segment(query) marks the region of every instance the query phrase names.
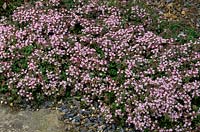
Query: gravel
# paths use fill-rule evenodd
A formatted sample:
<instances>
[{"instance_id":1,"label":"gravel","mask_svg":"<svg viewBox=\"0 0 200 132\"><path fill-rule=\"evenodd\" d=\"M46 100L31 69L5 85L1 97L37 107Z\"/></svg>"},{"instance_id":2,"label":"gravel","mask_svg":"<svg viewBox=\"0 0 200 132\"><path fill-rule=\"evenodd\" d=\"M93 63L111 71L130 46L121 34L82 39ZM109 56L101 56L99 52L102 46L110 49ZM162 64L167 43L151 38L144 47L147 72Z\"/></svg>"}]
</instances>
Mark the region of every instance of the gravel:
<instances>
[{"instance_id":1,"label":"gravel","mask_svg":"<svg viewBox=\"0 0 200 132\"><path fill-rule=\"evenodd\" d=\"M128 126L125 128L120 127L115 124L107 124L104 119L103 116L100 115L97 102L95 102L95 107L81 108L80 103L80 101L73 99L67 100L69 101L61 101L58 106L57 109L59 111L60 115L59 120L60 120L64 121L65 125L65 131L68 132L137 132L133 129L135 128L128 127Z\"/></svg>"}]
</instances>

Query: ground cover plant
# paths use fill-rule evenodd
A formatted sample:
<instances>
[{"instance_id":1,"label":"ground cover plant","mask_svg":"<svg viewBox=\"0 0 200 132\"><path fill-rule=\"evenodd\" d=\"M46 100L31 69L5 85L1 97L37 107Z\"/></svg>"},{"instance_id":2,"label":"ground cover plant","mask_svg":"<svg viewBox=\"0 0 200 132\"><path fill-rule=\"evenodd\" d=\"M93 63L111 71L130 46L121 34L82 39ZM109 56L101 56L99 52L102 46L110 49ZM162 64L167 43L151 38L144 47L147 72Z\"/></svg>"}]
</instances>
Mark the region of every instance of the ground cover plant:
<instances>
[{"instance_id":1,"label":"ground cover plant","mask_svg":"<svg viewBox=\"0 0 200 132\"><path fill-rule=\"evenodd\" d=\"M25 102L31 103L40 102L49 99L58 99L71 96L80 95L88 105L92 105L95 100L99 103L99 107L107 122L110 123L115 122L122 126L127 124L141 131L190 131L199 129L200 117L200 40L199 33L189 29L184 29L190 38L184 38L180 36L178 40L173 36L168 36L161 34L162 28L158 27L158 30L154 31L151 27L154 20L148 12L143 8L133 3L128 3L121 1L97 1L78 0L73 2L69 0L45 0L43 1L38 1L31 5L27 4L17 8L13 13L10 19L2 18L0 25L0 81L1 83L0 92L4 94L1 100L5 103L19 104ZM172 30L180 29L179 24L169 25ZM64 7L67 2L68 7Z\"/></svg>"}]
</instances>

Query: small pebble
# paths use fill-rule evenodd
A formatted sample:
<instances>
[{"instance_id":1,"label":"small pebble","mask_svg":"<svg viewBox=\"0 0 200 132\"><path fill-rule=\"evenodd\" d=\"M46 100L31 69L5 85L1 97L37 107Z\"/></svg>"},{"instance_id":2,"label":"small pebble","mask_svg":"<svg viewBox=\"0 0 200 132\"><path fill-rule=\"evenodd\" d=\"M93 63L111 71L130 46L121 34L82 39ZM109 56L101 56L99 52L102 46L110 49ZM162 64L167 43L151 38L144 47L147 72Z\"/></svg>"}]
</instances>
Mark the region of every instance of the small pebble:
<instances>
[{"instance_id":1,"label":"small pebble","mask_svg":"<svg viewBox=\"0 0 200 132\"><path fill-rule=\"evenodd\" d=\"M64 118L67 119L71 118L75 115L72 113L68 113L64 115Z\"/></svg>"},{"instance_id":2,"label":"small pebble","mask_svg":"<svg viewBox=\"0 0 200 132\"><path fill-rule=\"evenodd\" d=\"M167 3L170 3L174 1L175 0L166 0Z\"/></svg>"},{"instance_id":3,"label":"small pebble","mask_svg":"<svg viewBox=\"0 0 200 132\"><path fill-rule=\"evenodd\" d=\"M115 129L115 125L113 124L112 124L112 129L116 130Z\"/></svg>"},{"instance_id":4,"label":"small pebble","mask_svg":"<svg viewBox=\"0 0 200 132\"><path fill-rule=\"evenodd\" d=\"M80 116L75 116L74 118L75 122L80 122Z\"/></svg>"}]
</instances>

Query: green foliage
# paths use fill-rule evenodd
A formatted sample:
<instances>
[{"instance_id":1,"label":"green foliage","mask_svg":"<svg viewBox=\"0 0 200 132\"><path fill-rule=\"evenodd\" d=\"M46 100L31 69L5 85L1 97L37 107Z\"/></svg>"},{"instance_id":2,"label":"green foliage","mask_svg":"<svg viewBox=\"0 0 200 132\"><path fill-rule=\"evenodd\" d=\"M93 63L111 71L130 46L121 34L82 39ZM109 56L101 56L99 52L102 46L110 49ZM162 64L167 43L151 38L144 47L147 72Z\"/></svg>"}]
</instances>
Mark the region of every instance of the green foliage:
<instances>
[{"instance_id":1,"label":"green foliage","mask_svg":"<svg viewBox=\"0 0 200 132\"><path fill-rule=\"evenodd\" d=\"M85 28L81 25L79 24L81 23L76 23L73 28L70 29L70 32L74 34L81 34L81 30Z\"/></svg>"},{"instance_id":2,"label":"green foliage","mask_svg":"<svg viewBox=\"0 0 200 132\"><path fill-rule=\"evenodd\" d=\"M200 45L193 45L192 47L192 51L200 52Z\"/></svg>"},{"instance_id":3,"label":"green foliage","mask_svg":"<svg viewBox=\"0 0 200 132\"><path fill-rule=\"evenodd\" d=\"M117 124L121 127L123 127L121 128L125 127L126 123L126 119L123 117L120 118L120 116L116 121L115 119L116 123Z\"/></svg>"},{"instance_id":4,"label":"green foliage","mask_svg":"<svg viewBox=\"0 0 200 132\"><path fill-rule=\"evenodd\" d=\"M117 70L125 70L126 66L125 64L121 63L117 63L113 61L114 62L110 62L108 66L108 70L107 74L112 77L112 79L116 81L116 82L120 84L124 83L124 82L126 78L125 77L125 73L121 74L116 73L119 71Z\"/></svg>"},{"instance_id":5,"label":"green foliage","mask_svg":"<svg viewBox=\"0 0 200 132\"><path fill-rule=\"evenodd\" d=\"M184 101L181 99L176 99L176 101L182 105L184 105Z\"/></svg>"},{"instance_id":6,"label":"green foliage","mask_svg":"<svg viewBox=\"0 0 200 132\"><path fill-rule=\"evenodd\" d=\"M31 55L31 54L34 50L34 46L32 45L27 45L29 46L23 47L20 51L20 53L25 56L27 56Z\"/></svg>"},{"instance_id":7,"label":"green foliage","mask_svg":"<svg viewBox=\"0 0 200 132\"><path fill-rule=\"evenodd\" d=\"M200 36L200 33L193 28L189 26L184 24L183 22L179 21L173 22L164 20L159 24L157 24L157 27L154 27L156 33L159 35L163 36L165 38L172 38L176 39L176 41L182 44L183 44L192 40L194 41L195 40ZM183 36L179 36L180 33L184 33L185 34L184 38Z\"/></svg>"},{"instance_id":8,"label":"green foliage","mask_svg":"<svg viewBox=\"0 0 200 132\"><path fill-rule=\"evenodd\" d=\"M125 104L123 103L117 106L117 105L114 101L111 105L112 114L115 115L115 110L120 109L121 109L122 113L126 112L125 109ZM118 117L114 117L115 123L119 126L124 127L126 123L125 124L126 119L125 121L126 118L124 116L122 117L116 116Z\"/></svg>"},{"instance_id":9,"label":"green foliage","mask_svg":"<svg viewBox=\"0 0 200 132\"><path fill-rule=\"evenodd\" d=\"M0 3L0 8L1 6L0 11L0 16L7 16L11 15L14 10L19 6L21 5L23 1L21 0L15 0L17 1L12 0L7 6L6 9L3 9L2 6L4 3L5 2L1 0Z\"/></svg>"},{"instance_id":10,"label":"green foliage","mask_svg":"<svg viewBox=\"0 0 200 132\"><path fill-rule=\"evenodd\" d=\"M11 24L16 25L14 26L18 29L23 29L27 27L29 23L27 22L18 23L20 22L12 22L14 21L10 22Z\"/></svg>"},{"instance_id":11,"label":"green foliage","mask_svg":"<svg viewBox=\"0 0 200 132\"><path fill-rule=\"evenodd\" d=\"M98 54L100 58L104 58L105 57L104 52L102 49L103 48L101 48L96 44L91 44L90 47L91 48L95 49L97 54Z\"/></svg>"},{"instance_id":12,"label":"green foliage","mask_svg":"<svg viewBox=\"0 0 200 132\"><path fill-rule=\"evenodd\" d=\"M12 95L8 97L9 102L13 102L17 99L18 95L18 93L17 95L18 89L17 88L13 88L13 90L12 88L10 92L11 94Z\"/></svg>"},{"instance_id":13,"label":"green foliage","mask_svg":"<svg viewBox=\"0 0 200 132\"><path fill-rule=\"evenodd\" d=\"M45 75L47 70L50 71L55 71L55 66L54 65L49 63L50 62L45 61L39 64L39 68L41 71L43 75Z\"/></svg>"},{"instance_id":14,"label":"green foliage","mask_svg":"<svg viewBox=\"0 0 200 132\"><path fill-rule=\"evenodd\" d=\"M71 90L67 89L66 92L66 97L70 97L71 93Z\"/></svg>"},{"instance_id":15,"label":"green foliage","mask_svg":"<svg viewBox=\"0 0 200 132\"><path fill-rule=\"evenodd\" d=\"M91 12L85 15L87 16L84 17L91 19L97 20L97 17L103 13L100 11L94 11L96 12Z\"/></svg>"},{"instance_id":16,"label":"green foliage","mask_svg":"<svg viewBox=\"0 0 200 132\"><path fill-rule=\"evenodd\" d=\"M135 76L135 80L140 80L141 78L139 76Z\"/></svg>"},{"instance_id":17,"label":"green foliage","mask_svg":"<svg viewBox=\"0 0 200 132\"><path fill-rule=\"evenodd\" d=\"M71 92L72 88L71 87L67 87L65 96L66 98L71 97Z\"/></svg>"},{"instance_id":18,"label":"green foliage","mask_svg":"<svg viewBox=\"0 0 200 132\"><path fill-rule=\"evenodd\" d=\"M148 76L152 78L154 80L158 78L160 78L164 76L167 76L166 72L162 71L156 71L155 74L149 74Z\"/></svg>"},{"instance_id":19,"label":"green foliage","mask_svg":"<svg viewBox=\"0 0 200 132\"><path fill-rule=\"evenodd\" d=\"M117 69L115 68L110 68L108 72L108 74L112 77L116 77L117 75Z\"/></svg>"},{"instance_id":20,"label":"green foliage","mask_svg":"<svg viewBox=\"0 0 200 132\"><path fill-rule=\"evenodd\" d=\"M69 65L66 61L66 63L62 63L61 67L62 71L61 69L60 79L62 80L65 80L65 82L67 78L66 71L69 67Z\"/></svg>"},{"instance_id":21,"label":"green foliage","mask_svg":"<svg viewBox=\"0 0 200 132\"><path fill-rule=\"evenodd\" d=\"M67 9L71 9L74 8L75 4L74 0L61 0L61 4L60 2L61 7L63 7Z\"/></svg>"},{"instance_id":22,"label":"green foliage","mask_svg":"<svg viewBox=\"0 0 200 132\"><path fill-rule=\"evenodd\" d=\"M39 64L39 68L42 73L42 79L46 81L48 84L49 80L46 73L48 72L46 71L51 71L55 72L55 66L54 65L49 63L50 62L45 61Z\"/></svg>"},{"instance_id":23,"label":"green foliage","mask_svg":"<svg viewBox=\"0 0 200 132\"><path fill-rule=\"evenodd\" d=\"M121 109L122 113L125 112L125 104L123 103L117 106L117 105L114 101L111 105L111 109L114 111L118 109Z\"/></svg>"},{"instance_id":24,"label":"green foliage","mask_svg":"<svg viewBox=\"0 0 200 132\"><path fill-rule=\"evenodd\" d=\"M14 60L12 65L11 68L13 72L17 72L17 73L21 71L23 69L27 69L28 65L27 62L27 58L23 58L25 57L18 59Z\"/></svg>"},{"instance_id":25,"label":"green foliage","mask_svg":"<svg viewBox=\"0 0 200 132\"><path fill-rule=\"evenodd\" d=\"M132 70L133 73L137 75L139 73L143 71L145 71L149 68L147 64L143 62L141 62L143 63L140 62L136 63L136 64Z\"/></svg>"},{"instance_id":26,"label":"green foliage","mask_svg":"<svg viewBox=\"0 0 200 132\"><path fill-rule=\"evenodd\" d=\"M0 88L0 93L6 94L4 93L8 92L8 86L6 85L1 85Z\"/></svg>"},{"instance_id":27,"label":"green foliage","mask_svg":"<svg viewBox=\"0 0 200 132\"><path fill-rule=\"evenodd\" d=\"M186 76L188 77L184 77L182 80L183 84L189 83L190 82L194 82L195 80L199 80L199 77L194 77Z\"/></svg>"},{"instance_id":28,"label":"green foliage","mask_svg":"<svg viewBox=\"0 0 200 132\"><path fill-rule=\"evenodd\" d=\"M191 103L193 110L198 111L200 108L200 97L199 96L195 96L194 98L193 96Z\"/></svg>"},{"instance_id":29,"label":"green foliage","mask_svg":"<svg viewBox=\"0 0 200 132\"><path fill-rule=\"evenodd\" d=\"M200 127L200 114L198 115L197 116L197 117L192 120L192 127L195 128Z\"/></svg>"},{"instance_id":30,"label":"green foliage","mask_svg":"<svg viewBox=\"0 0 200 132\"><path fill-rule=\"evenodd\" d=\"M115 78L113 79L120 84L123 84L125 81L126 80L125 73L121 74L120 74Z\"/></svg>"},{"instance_id":31,"label":"green foliage","mask_svg":"<svg viewBox=\"0 0 200 132\"><path fill-rule=\"evenodd\" d=\"M167 129L172 128L173 128L174 124L173 123L168 115L165 115L161 117L158 119L159 126L162 128L169 128Z\"/></svg>"},{"instance_id":32,"label":"green foliage","mask_svg":"<svg viewBox=\"0 0 200 132\"><path fill-rule=\"evenodd\" d=\"M4 81L6 80L5 75L4 77L2 73L0 76L0 83L2 86L4 82L5 83Z\"/></svg>"},{"instance_id":33,"label":"green foliage","mask_svg":"<svg viewBox=\"0 0 200 132\"><path fill-rule=\"evenodd\" d=\"M104 54L103 50L101 48L97 47L95 49L98 54L99 54L100 58L104 58L105 55Z\"/></svg>"},{"instance_id":34,"label":"green foliage","mask_svg":"<svg viewBox=\"0 0 200 132\"><path fill-rule=\"evenodd\" d=\"M133 12L132 14L131 8L128 8L128 11L125 13L124 13L122 17L123 17L123 21L126 22L131 22L136 25L142 24L143 21L142 20L140 17L136 17L137 15L138 14Z\"/></svg>"},{"instance_id":35,"label":"green foliage","mask_svg":"<svg viewBox=\"0 0 200 132\"><path fill-rule=\"evenodd\" d=\"M116 62L110 62L108 67L108 71L107 74L112 77L112 79L116 81L117 83L122 84L124 83L126 78L125 77L125 73L121 74L119 74L117 73L119 69L123 69L126 67L124 65L119 63L118 65Z\"/></svg>"},{"instance_id":36,"label":"green foliage","mask_svg":"<svg viewBox=\"0 0 200 132\"><path fill-rule=\"evenodd\" d=\"M23 4L24 4L24 0L8 0L7 4L5 5L7 5L6 9L3 9L2 7L5 2L2 0L0 0L0 16L4 16L9 17L11 14L12 16L12 14L15 9ZM35 1L38 1L36 0L30 0L29 2L33 4Z\"/></svg>"},{"instance_id":37,"label":"green foliage","mask_svg":"<svg viewBox=\"0 0 200 132\"><path fill-rule=\"evenodd\" d=\"M150 130L146 128L144 131L145 132L150 132Z\"/></svg>"},{"instance_id":38,"label":"green foliage","mask_svg":"<svg viewBox=\"0 0 200 132\"><path fill-rule=\"evenodd\" d=\"M60 78L61 80L65 80L66 81L67 80L67 76L65 71L61 71Z\"/></svg>"},{"instance_id":39,"label":"green foliage","mask_svg":"<svg viewBox=\"0 0 200 132\"><path fill-rule=\"evenodd\" d=\"M105 78L106 77L106 73L99 71L95 71L97 70L93 71L90 73L90 78L98 77Z\"/></svg>"},{"instance_id":40,"label":"green foliage","mask_svg":"<svg viewBox=\"0 0 200 132\"><path fill-rule=\"evenodd\" d=\"M189 63L183 63L183 64L179 66L179 70L191 69L189 68L191 68L191 64Z\"/></svg>"},{"instance_id":41,"label":"green foliage","mask_svg":"<svg viewBox=\"0 0 200 132\"><path fill-rule=\"evenodd\" d=\"M115 62L110 62L108 66L108 75L110 75L112 77L116 77L117 76L118 66L117 68L117 63Z\"/></svg>"},{"instance_id":42,"label":"green foliage","mask_svg":"<svg viewBox=\"0 0 200 132\"><path fill-rule=\"evenodd\" d=\"M36 99L37 103L36 101L37 105L38 105L42 103L43 101L44 103L45 98L43 94L39 93L36 93Z\"/></svg>"},{"instance_id":43,"label":"green foliage","mask_svg":"<svg viewBox=\"0 0 200 132\"><path fill-rule=\"evenodd\" d=\"M118 1L116 0L109 0L105 2L107 3L107 5L111 7L111 6L115 6L119 5Z\"/></svg>"},{"instance_id":44,"label":"green foliage","mask_svg":"<svg viewBox=\"0 0 200 132\"><path fill-rule=\"evenodd\" d=\"M41 85L37 85L35 89L32 90L32 94L34 98L34 102L31 102L36 106L40 106L46 99L47 101L47 97L43 94L42 93L42 89L41 88L42 86Z\"/></svg>"},{"instance_id":45,"label":"green foliage","mask_svg":"<svg viewBox=\"0 0 200 132\"><path fill-rule=\"evenodd\" d=\"M112 92L105 92L104 97L105 98L103 98L105 103L109 105L110 104L112 104L115 100L116 98L114 93Z\"/></svg>"}]
</instances>

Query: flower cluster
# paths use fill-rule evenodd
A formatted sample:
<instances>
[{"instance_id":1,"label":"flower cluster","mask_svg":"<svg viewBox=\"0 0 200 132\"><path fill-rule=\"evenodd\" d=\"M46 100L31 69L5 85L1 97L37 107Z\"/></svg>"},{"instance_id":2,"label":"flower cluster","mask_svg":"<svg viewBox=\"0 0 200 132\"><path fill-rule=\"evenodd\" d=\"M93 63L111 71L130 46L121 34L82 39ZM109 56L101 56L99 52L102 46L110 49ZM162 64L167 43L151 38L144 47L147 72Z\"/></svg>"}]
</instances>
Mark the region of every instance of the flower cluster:
<instances>
[{"instance_id":1,"label":"flower cluster","mask_svg":"<svg viewBox=\"0 0 200 132\"><path fill-rule=\"evenodd\" d=\"M56 98L65 96L66 92L70 91L72 95L77 93L81 93L86 102L92 105L93 101L98 101L101 112L105 115L105 119L109 122L124 120L126 124L131 125L137 130L141 130L179 131L187 131L196 130L198 126L193 121L199 116L200 108L199 102L200 100L200 38L194 42L182 44L177 43L172 39L165 39L146 29L145 24L151 24L150 15L138 6L133 6L128 9L119 8L114 6L110 6L104 2L96 0L85 3L81 1L70 10L63 9L60 3L63 0L52 0L48 1L38 1L34 5L30 6L25 5L16 9L12 16L12 20L13 24L6 23L7 19L0 23L0 53L1 91L7 95L16 95L14 99L9 101L16 101L20 98L30 101L38 100L42 96ZM136 22L136 18L139 20L146 19L146 21ZM124 18L129 13L130 17Z\"/></svg>"}]
</instances>

